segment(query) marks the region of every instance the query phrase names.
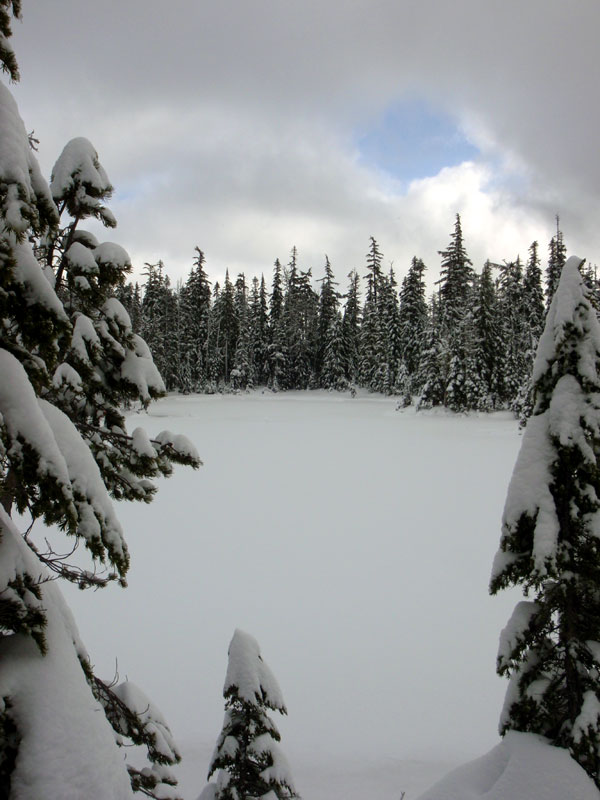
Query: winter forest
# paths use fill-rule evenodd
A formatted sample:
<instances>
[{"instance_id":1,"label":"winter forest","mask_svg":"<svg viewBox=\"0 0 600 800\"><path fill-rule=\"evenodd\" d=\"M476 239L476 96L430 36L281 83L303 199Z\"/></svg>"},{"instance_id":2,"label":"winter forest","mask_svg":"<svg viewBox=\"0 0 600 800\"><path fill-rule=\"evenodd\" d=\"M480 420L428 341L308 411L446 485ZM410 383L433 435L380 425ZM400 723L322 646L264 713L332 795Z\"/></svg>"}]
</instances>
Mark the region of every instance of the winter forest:
<instances>
[{"instance_id":1,"label":"winter forest","mask_svg":"<svg viewBox=\"0 0 600 800\"><path fill-rule=\"evenodd\" d=\"M440 252L440 278L431 297L426 296L425 264L415 255L399 287L392 265L388 269L378 243L372 236L366 258L363 282L355 270L348 275L348 286L342 291L326 256L323 277L314 282L311 269L301 270L297 248L292 249L289 263L283 267L277 258L269 291L263 275L248 282L242 273L232 282L227 273L222 287L209 281L203 252L197 247L194 264L185 283L173 290L163 263L147 264L143 289L128 282L118 294L136 329L148 344L168 390L209 393L266 386L274 390L321 388L341 391L357 387L399 397L403 406L416 402L418 409L442 405L454 411L509 409L523 419L531 410L530 377L537 343L566 258L566 249L557 219L557 232L550 242L544 277L538 242L531 243L525 265L519 258L499 264L485 263L479 275L474 269L465 245L458 213L448 246ZM596 292L595 267L585 266L584 277L591 291Z\"/></svg>"},{"instance_id":2,"label":"winter forest","mask_svg":"<svg viewBox=\"0 0 600 800\"><path fill-rule=\"evenodd\" d=\"M35 156L39 143L23 122L11 90L0 85L0 800L123 800L137 796L182 800L185 775L187 800L309 800L302 783L318 798L400 797L406 800L599 800L600 775L600 290L593 262L567 253L559 218L547 250L535 240L521 257L474 268L458 210L437 265L427 265L416 255L399 276L371 236L363 267L338 280L326 255L317 279L296 249L268 276L210 281L205 253L197 246L188 278L172 286L163 261L145 265L143 284L131 282L133 266L127 250L89 230L113 230L118 222L108 204L115 190L93 144L85 136L68 140L46 179ZM486 711L498 685L479 683L480 655L487 664L489 623L485 584L490 565L489 593L510 605L489 670L502 689L497 742L491 751L458 768L450 743L485 740ZM246 620L260 627L282 666L297 715L308 729L300 780L288 752L302 752L279 684ZM12 83L21 77L11 39L21 0L0 0L0 66ZM194 743L195 770L185 773L174 724L161 712L163 695ZM213 658L224 669L218 729L203 698L212 682ZM117 643L152 685L152 700L129 676L129 666L107 668ZM226 625L229 646L216 656L209 651L215 629ZM379 760L362 786L358 755ZM333 765L335 744L346 754L342 767ZM417 742L434 766L409 750ZM501 536L491 565L487 544ZM87 636L107 652L88 652ZM428 291L427 268L440 273Z\"/></svg>"}]
</instances>

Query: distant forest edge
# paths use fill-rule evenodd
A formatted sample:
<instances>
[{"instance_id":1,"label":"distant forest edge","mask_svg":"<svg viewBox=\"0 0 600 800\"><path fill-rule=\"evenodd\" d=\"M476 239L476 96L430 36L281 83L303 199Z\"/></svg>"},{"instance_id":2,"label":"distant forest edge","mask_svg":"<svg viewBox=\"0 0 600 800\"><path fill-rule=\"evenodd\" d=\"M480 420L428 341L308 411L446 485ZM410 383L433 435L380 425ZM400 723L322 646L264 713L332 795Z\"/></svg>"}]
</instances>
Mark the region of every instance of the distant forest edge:
<instances>
[{"instance_id":1,"label":"distant forest edge","mask_svg":"<svg viewBox=\"0 0 600 800\"><path fill-rule=\"evenodd\" d=\"M499 264L486 261L480 274L475 272L465 246L458 213L448 247L440 251L441 269L435 292L427 298L424 262L415 256L399 289L393 268L384 269L384 258L377 241L372 236L366 259L363 296L358 272L350 271L346 291L341 293L329 261L325 256L324 277L314 282L311 270L300 270L295 246L285 267L276 259L269 291L263 276L248 283L243 273L232 282L227 272L223 285L209 282L204 254L198 247L187 281L173 288L161 262L146 265L144 287L128 283L118 289L118 297L130 314L134 330L148 343L167 390L188 393L244 390L263 385L274 390L322 388L343 391L358 387L399 397L400 405L416 404L418 409L442 405L454 411L510 409L523 419L531 412L531 367L548 308L567 257L558 219L556 234L551 240L543 282L538 242L531 243L525 265L519 259ZM595 268L583 266L584 278L596 307L599 294Z\"/></svg>"}]
</instances>

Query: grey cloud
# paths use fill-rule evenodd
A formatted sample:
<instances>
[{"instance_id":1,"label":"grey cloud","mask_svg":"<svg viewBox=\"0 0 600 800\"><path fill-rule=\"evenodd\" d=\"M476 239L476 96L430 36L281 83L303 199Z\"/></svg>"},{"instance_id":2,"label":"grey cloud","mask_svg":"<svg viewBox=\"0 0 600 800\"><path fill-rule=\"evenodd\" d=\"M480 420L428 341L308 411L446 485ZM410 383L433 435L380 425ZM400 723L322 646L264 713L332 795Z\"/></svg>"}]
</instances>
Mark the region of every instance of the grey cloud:
<instances>
[{"instance_id":1,"label":"grey cloud","mask_svg":"<svg viewBox=\"0 0 600 800\"><path fill-rule=\"evenodd\" d=\"M409 196L403 197L400 188L360 167L354 158L352 133L408 93L422 95L458 118L490 164L500 164L494 201L498 215L511 215L511 205L521 212L523 233L545 218L549 234L556 211L562 215L567 243L579 244L591 257L599 242L594 225L600 194L600 171L595 132L598 126L596 35L600 14L596 0L567 4L559 0L459 0L453 4L431 0L340 0L324 3L313 0L223 0L219 3L178 0L167 5L144 0L102 3L91 16L89 5L73 0L34 4L29 0L14 40L24 79L16 92L26 122L42 139L41 159L47 172L68 137L85 134L94 142L119 193L115 198L125 245L140 253L161 253L181 265L200 238L220 249L219 264L270 264L287 237L286 249L305 237L307 250L316 255L337 248L350 268L362 257L368 234L390 236L389 248L399 247L394 257L409 258L408 231L433 261L452 226L452 213L438 193L429 199L450 216L445 223L413 220ZM489 229L474 230L473 250L484 255ZM506 170L506 163L519 164L516 182ZM363 242L352 255L348 243Z\"/></svg>"}]
</instances>

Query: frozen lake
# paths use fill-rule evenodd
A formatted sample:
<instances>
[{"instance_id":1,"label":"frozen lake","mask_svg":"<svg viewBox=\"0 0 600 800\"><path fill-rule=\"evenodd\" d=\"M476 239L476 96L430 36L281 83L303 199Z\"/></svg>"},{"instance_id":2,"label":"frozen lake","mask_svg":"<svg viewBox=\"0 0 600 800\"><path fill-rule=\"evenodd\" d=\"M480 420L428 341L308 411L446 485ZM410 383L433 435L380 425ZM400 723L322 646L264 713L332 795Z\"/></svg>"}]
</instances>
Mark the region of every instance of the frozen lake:
<instances>
[{"instance_id":1,"label":"frozen lake","mask_svg":"<svg viewBox=\"0 0 600 800\"><path fill-rule=\"evenodd\" d=\"M247 395L170 397L152 406L148 414L129 417L130 430L140 424L152 435L165 428L190 436L205 463L198 473L180 467L149 506L122 504L119 511L132 555L129 589L67 594L98 674L109 678L116 668L143 688L163 711L189 759L182 771L182 792L191 800L200 792L223 713L222 689L229 641L236 626L254 635L281 685L290 717L277 721L299 791L308 800L398 799L403 788L409 800L452 764L480 755L498 742L496 727L505 687L494 671L498 636L512 610L517 595L489 598L487 587L507 487L520 442L516 422L507 415L466 417L437 413L395 412L395 399L369 395L353 398L322 392Z\"/></svg>"}]
</instances>

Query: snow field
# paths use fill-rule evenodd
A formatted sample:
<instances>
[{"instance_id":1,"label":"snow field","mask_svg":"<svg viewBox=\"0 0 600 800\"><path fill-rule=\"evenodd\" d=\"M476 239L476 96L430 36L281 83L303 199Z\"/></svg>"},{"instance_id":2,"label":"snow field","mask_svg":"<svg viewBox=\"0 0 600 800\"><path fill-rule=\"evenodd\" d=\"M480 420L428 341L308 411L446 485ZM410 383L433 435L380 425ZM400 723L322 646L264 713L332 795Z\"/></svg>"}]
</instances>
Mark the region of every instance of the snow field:
<instances>
[{"instance_id":1,"label":"snow field","mask_svg":"<svg viewBox=\"0 0 600 800\"><path fill-rule=\"evenodd\" d=\"M149 506L122 504L118 511L133 558L128 589L66 593L98 674L108 677L116 670L135 681L161 708L184 752L199 753L181 768L183 797L194 798L203 787L209 759L222 723L227 647L236 626L254 635L281 686L290 717L276 720L299 793L309 800L385 799L406 789L408 800L441 776L449 765L479 756L498 743L496 728L506 686L494 673L498 637L512 611L517 593L489 599L487 588L507 487L520 443L516 422L507 415L468 417L432 413L396 412L394 399L363 395L353 398L319 391L275 395L258 393L239 396L171 396L128 420L130 431L141 424L152 435L166 427L191 437L205 464L198 473L180 467Z\"/></svg>"}]
</instances>

